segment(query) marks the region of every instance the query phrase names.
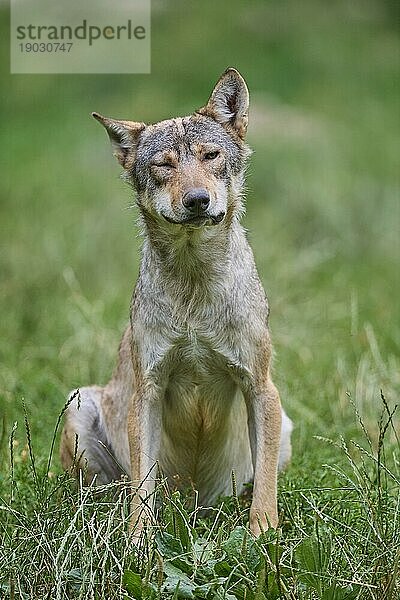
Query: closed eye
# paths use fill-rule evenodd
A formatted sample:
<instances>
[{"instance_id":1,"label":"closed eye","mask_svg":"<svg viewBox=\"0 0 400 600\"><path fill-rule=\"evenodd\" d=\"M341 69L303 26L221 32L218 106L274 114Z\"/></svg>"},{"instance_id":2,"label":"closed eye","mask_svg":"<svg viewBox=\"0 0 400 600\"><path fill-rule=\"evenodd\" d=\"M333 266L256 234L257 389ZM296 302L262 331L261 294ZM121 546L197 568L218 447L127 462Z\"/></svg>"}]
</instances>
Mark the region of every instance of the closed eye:
<instances>
[{"instance_id":1,"label":"closed eye","mask_svg":"<svg viewBox=\"0 0 400 600\"><path fill-rule=\"evenodd\" d=\"M219 156L220 152L217 150L213 151L211 151L204 154L204 159L207 160L213 160L217 158Z\"/></svg>"},{"instance_id":2,"label":"closed eye","mask_svg":"<svg viewBox=\"0 0 400 600\"><path fill-rule=\"evenodd\" d=\"M167 168L172 169L176 167L172 163L165 161L167 162L157 163L153 163L152 166L155 167Z\"/></svg>"}]
</instances>

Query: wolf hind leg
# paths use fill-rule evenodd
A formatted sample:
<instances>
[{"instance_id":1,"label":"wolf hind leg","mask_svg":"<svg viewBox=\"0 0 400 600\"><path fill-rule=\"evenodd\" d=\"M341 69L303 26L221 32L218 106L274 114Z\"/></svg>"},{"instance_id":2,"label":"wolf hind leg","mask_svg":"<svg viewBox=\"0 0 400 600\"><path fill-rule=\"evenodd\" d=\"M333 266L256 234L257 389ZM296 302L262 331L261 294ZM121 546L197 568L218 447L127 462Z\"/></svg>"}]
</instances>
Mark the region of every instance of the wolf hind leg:
<instances>
[{"instance_id":1,"label":"wolf hind leg","mask_svg":"<svg viewBox=\"0 0 400 600\"><path fill-rule=\"evenodd\" d=\"M113 450L107 435L102 413L101 400L104 388L97 386L91 386L78 389L71 393L69 397L71 401L66 412L65 424L62 434L60 452L61 462L64 469L74 469L78 476L81 470L84 475L84 484L88 485L93 482L97 485L104 485L112 481L120 479L124 472L113 457Z\"/></svg>"}]
</instances>

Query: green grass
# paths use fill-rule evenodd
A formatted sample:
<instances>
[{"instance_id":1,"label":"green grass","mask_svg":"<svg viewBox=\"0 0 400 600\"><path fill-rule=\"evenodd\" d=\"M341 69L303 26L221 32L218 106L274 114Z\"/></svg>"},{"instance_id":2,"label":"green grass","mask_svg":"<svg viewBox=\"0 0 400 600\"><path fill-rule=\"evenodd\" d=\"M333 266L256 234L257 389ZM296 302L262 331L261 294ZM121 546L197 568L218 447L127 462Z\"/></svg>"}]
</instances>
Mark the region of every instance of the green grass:
<instances>
[{"instance_id":1,"label":"green grass","mask_svg":"<svg viewBox=\"0 0 400 600\"><path fill-rule=\"evenodd\" d=\"M400 523L398 414L389 417L397 401L400 381L399 247L398 156L399 43L395 27L396 5L391 2L251 2L153 2L151 76L10 76L3 66L1 107L3 139L0 217L1 240L0 431L2 465L0 476L0 597L11 598L154 598L263 599L268 598L391 600L399 596ZM197 513L194 499L161 493L163 502L155 540L145 539L138 550L131 544L126 529L128 510L125 492L108 489L102 498L93 490L78 491L58 463L57 444L49 466L53 431L69 390L80 385L107 382L114 364L119 338L127 321L130 296L138 268L139 245L129 190L122 185L103 131L89 116L92 109L115 117L151 120L187 113L205 101L217 76L230 64L244 73L251 89L250 143L254 150L248 177L246 225L271 306L271 325L276 353L274 373L286 409L295 423L292 463L279 481L281 527L257 544L246 534L247 503L230 498L205 519ZM0 27L2 56L7 56L8 15L2 7ZM26 406L30 445L27 439L23 400Z\"/></svg>"},{"instance_id":2,"label":"green grass","mask_svg":"<svg viewBox=\"0 0 400 600\"><path fill-rule=\"evenodd\" d=\"M282 478L280 488L281 523L278 531L268 530L256 542L246 527L248 501L235 497L223 499L207 518L201 517L194 494L183 497L177 492L170 494L161 483L157 492L160 503L157 518L152 525L152 535L145 533L136 546L127 532L129 509L126 482L106 486L100 491L94 488L76 488L68 473L54 475L49 469L50 462L42 456L37 460L32 447L29 421L24 419L28 445L21 451L12 431L10 439L11 475L1 503L3 543L0 552L0 561L3 571L2 592L12 598L120 598L123 590L127 599L189 598L262 600L278 598L340 600L361 598L396 599L398 590L400 508L398 460L389 454L395 448L398 459L399 443L392 445L388 439L395 431L392 414L383 395L377 447L373 442L363 422L358 420L364 443L318 439L322 449L328 448L327 458L335 456L331 464L318 465L318 475L294 467Z\"/></svg>"}]
</instances>

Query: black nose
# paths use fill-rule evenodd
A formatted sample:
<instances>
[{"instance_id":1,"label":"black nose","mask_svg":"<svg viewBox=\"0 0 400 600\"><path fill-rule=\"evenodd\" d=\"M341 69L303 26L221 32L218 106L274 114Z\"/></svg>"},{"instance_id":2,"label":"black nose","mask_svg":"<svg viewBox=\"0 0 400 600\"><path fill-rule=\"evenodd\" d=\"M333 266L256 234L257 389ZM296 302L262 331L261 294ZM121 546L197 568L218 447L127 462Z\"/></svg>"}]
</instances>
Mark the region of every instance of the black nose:
<instances>
[{"instance_id":1,"label":"black nose","mask_svg":"<svg viewBox=\"0 0 400 600\"><path fill-rule=\"evenodd\" d=\"M210 196L208 192L204 189L199 188L195 188L186 193L183 197L182 202L185 208L191 212L195 214L199 214L207 210L210 203Z\"/></svg>"}]
</instances>

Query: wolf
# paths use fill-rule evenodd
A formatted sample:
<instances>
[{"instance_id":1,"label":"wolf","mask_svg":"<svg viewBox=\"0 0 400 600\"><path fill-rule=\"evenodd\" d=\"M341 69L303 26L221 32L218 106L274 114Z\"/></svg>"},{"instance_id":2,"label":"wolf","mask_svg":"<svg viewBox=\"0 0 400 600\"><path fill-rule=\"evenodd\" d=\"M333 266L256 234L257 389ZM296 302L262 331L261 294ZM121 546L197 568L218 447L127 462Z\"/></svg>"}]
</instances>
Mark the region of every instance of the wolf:
<instances>
[{"instance_id":1,"label":"wolf","mask_svg":"<svg viewBox=\"0 0 400 600\"><path fill-rule=\"evenodd\" d=\"M232 67L219 78L206 104L189 116L169 119L153 124L108 118L94 112L93 117L105 127L125 179L134 188L143 236L140 270L131 303L129 324L122 337L117 365L110 381L104 386L82 387L71 396L61 440L61 460L64 467L84 470L86 483L107 484L127 473L132 484L132 525L138 533L148 519L148 499L153 493L159 469L171 486L181 488L189 485L197 489L200 506L211 506L219 496L231 493L233 471L239 494L247 482L254 482L249 519L250 530L257 536L268 527L277 527L277 472L290 460L292 423L282 408L278 392L271 379L272 349L268 324L269 307L244 230L240 223L244 210L243 192L245 171L250 152L245 140L248 122L249 94L244 78Z\"/></svg>"}]
</instances>

